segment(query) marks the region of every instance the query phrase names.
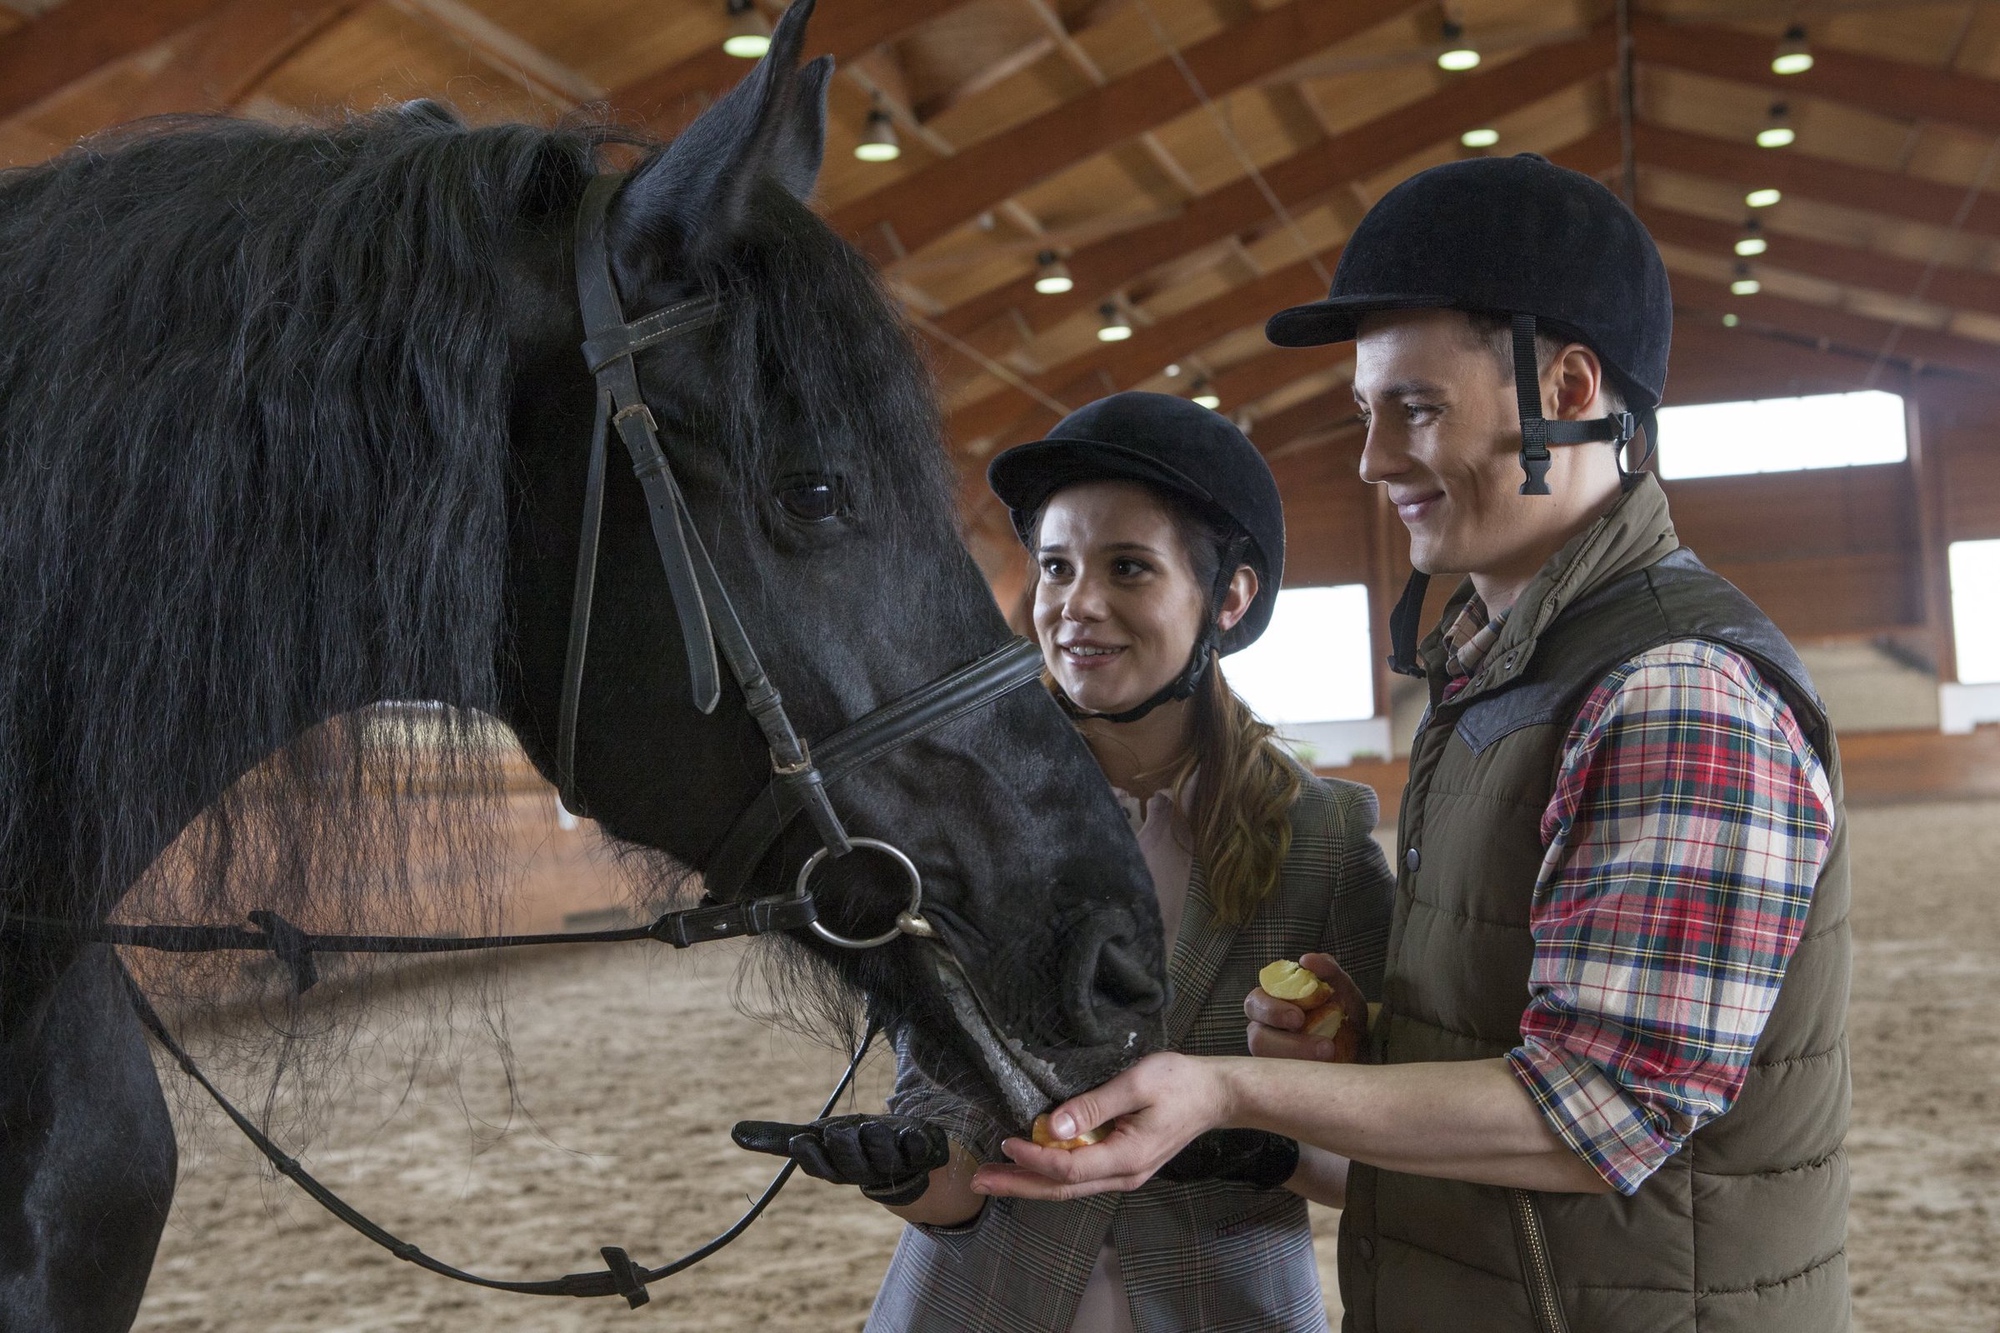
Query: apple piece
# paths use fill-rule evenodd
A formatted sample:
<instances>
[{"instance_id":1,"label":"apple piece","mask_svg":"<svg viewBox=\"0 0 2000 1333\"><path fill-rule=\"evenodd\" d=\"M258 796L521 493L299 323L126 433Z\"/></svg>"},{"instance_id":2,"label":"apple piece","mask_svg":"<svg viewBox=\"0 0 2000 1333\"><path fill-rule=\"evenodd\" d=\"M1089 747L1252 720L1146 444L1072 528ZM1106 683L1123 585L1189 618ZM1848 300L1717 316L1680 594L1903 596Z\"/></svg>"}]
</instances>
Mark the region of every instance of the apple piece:
<instances>
[{"instance_id":1,"label":"apple piece","mask_svg":"<svg viewBox=\"0 0 2000 1333\"><path fill-rule=\"evenodd\" d=\"M1051 1128L1049 1115L1043 1114L1036 1117L1032 1125L1031 1138L1037 1146L1066 1150L1072 1150L1100 1143L1111 1134L1112 1123L1101 1125L1072 1138L1060 1139L1055 1137Z\"/></svg>"},{"instance_id":2,"label":"apple piece","mask_svg":"<svg viewBox=\"0 0 2000 1333\"><path fill-rule=\"evenodd\" d=\"M1280 959L1265 966L1259 973L1259 985L1270 997L1297 1004L1306 1009L1319 1008L1333 993L1332 988L1314 973L1292 960Z\"/></svg>"}]
</instances>

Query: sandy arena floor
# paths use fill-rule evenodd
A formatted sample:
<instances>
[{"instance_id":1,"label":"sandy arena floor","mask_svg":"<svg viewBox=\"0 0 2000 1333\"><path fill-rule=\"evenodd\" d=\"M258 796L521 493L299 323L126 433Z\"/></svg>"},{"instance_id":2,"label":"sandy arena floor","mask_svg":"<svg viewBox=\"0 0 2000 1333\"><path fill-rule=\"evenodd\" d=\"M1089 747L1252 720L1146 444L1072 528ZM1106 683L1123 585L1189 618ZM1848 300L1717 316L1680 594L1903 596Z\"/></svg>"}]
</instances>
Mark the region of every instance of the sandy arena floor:
<instances>
[{"instance_id":1,"label":"sandy arena floor","mask_svg":"<svg viewBox=\"0 0 2000 1333\"><path fill-rule=\"evenodd\" d=\"M805 1118L831 1085L840 1063L831 1052L744 1019L729 1002L737 952L721 945L682 955L633 947L551 953L513 966L506 1010L522 1101L509 1118L504 1076L489 1041L448 1072L387 1029L325 1116L307 1164L383 1222L440 1256L490 1273L545 1276L597 1266L596 1246L614 1243L655 1264L723 1228L767 1174L767 1161L734 1150L726 1130L736 1117ZM2000 921L1989 898L2000 857L2000 802L1865 810L1854 813L1856 900L1854 1200L1850 1241L1857 1327L1870 1333L1991 1333L2000 1326L2000 1114ZM897 1222L853 1193L800 1178L745 1240L700 1268L658 1286L651 1306L503 1296L449 1284L389 1259L272 1175L210 1110L179 1097L185 1144L179 1193L138 1328L159 1333L364 1333L401 1328L436 1333L656 1327L777 1333L858 1328L895 1241ZM1322 1267L1331 1297L1331 1213L1323 1213ZM862 1101L881 1095L883 1068L874 1061Z\"/></svg>"}]
</instances>

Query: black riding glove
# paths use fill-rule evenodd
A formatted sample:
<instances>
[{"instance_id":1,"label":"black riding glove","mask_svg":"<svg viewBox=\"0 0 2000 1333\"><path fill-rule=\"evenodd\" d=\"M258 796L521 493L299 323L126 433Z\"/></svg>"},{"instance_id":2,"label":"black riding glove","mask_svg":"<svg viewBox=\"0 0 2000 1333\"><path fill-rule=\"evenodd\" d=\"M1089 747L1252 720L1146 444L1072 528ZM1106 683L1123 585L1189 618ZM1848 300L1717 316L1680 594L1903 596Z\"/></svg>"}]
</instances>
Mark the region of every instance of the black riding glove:
<instances>
[{"instance_id":1,"label":"black riding glove","mask_svg":"<svg viewBox=\"0 0 2000 1333\"><path fill-rule=\"evenodd\" d=\"M1283 1185L1297 1169L1300 1153L1296 1140L1264 1131L1249 1129L1215 1129L1199 1135L1157 1171L1157 1177L1175 1183L1220 1180L1244 1183L1263 1188L1275 1188Z\"/></svg>"},{"instance_id":2,"label":"black riding glove","mask_svg":"<svg viewBox=\"0 0 2000 1333\"><path fill-rule=\"evenodd\" d=\"M865 1115L858 1114L823 1119L810 1124L752 1121L739 1121L732 1129L733 1142L747 1150L791 1157L809 1175L832 1183L858 1186L866 1197L881 1203L902 1206L918 1200L928 1187L930 1171L949 1162L950 1150L946 1133L935 1124L911 1117L886 1114Z\"/></svg>"}]
</instances>

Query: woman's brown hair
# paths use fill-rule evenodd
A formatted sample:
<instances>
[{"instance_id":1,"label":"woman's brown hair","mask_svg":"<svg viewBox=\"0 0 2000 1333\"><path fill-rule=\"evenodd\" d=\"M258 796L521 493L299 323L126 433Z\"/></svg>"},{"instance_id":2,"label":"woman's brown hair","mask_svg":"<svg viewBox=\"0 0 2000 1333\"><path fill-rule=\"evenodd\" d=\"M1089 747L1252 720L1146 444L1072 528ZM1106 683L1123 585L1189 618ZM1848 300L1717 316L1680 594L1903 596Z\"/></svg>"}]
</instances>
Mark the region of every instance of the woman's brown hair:
<instances>
[{"instance_id":1,"label":"woman's brown hair","mask_svg":"<svg viewBox=\"0 0 2000 1333\"><path fill-rule=\"evenodd\" d=\"M1204 868L1208 890L1219 918L1229 925L1242 925L1274 890L1291 842L1290 813L1303 787L1297 765L1277 748L1272 727L1260 721L1230 688L1214 658L1191 700L1191 744L1170 778L1176 801L1186 810L1193 840L1193 852ZM1186 800L1187 783L1199 770L1190 801Z\"/></svg>"},{"instance_id":2,"label":"woman's brown hair","mask_svg":"<svg viewBox=\"0 0 2000 1333\"><path fill-rule=\"evenodd\" d=\"M1190 743L1170 774L1167 786L1187 818L1193 842L1192 852L1203 868L1208 892L1220 920L1227 925L1243 925L1275 889L1291 840L1290 813L1302 790L1300 768L1276 745L1274 728L1259 720L1226 683L1212 636L1201 636L1210 656L1190 700ZM1243 561L1247 539L1235 525L1201 510L1174 493L1146 486L1173 517L1197 584L1209 590L1203 614L1212 626L1229 581ZM1278 589L1259 586L1258 597L1275 597ZM1044 682L1053 690L1056 684L1045 672ZM1030 530L1039 531L1039 513Z\"/></svg>"}]
</instances>

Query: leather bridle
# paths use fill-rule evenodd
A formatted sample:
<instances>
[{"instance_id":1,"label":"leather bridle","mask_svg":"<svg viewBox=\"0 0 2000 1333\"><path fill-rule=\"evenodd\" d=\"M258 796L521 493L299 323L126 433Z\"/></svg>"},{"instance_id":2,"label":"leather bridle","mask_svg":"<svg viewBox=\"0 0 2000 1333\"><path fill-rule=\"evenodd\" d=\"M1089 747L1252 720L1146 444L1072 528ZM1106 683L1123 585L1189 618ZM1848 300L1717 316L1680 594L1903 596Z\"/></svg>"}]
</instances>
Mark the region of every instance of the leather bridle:
<instances>
[{"instance_id":1,"label":"leather bridle","mask_svg":"<svg viewBox=\"0 0 2000 1333\"><path fill-rule=\"evenodd\" d=\"M868 938L842 937L813 916L806 923L828 943L851 949L879 946L900 934L935 935L922 915L922 876L905 853L884 841L850 836L827 794L826 785L936 727L979 709L1039 678L1043 660L1035 645L1021 638L862 717L821 742L817 759L788 716L696 531L641 389L634 358L638 352L712 324L722 313L721 301L711 296L688 298L628 323L617 295L607 239L609 209L625 177L603 173L586 187L576 222L576 283L585 330L584 358L598 386L560 707L557 766L565 803L583 812L575 791L576 729L589 637L610 429L616 429L644 492L652 531L679 625L695 708L711 713L720 699L719 651L769 749L772 778L724 836L703 870L710 900L730 906L797 814L804 812L822 846L801 867L791 895L741 901L744 912L764 903L796 911L810 899L810 878L821 863L866 848L894 862L910 884L910 899L891 930Z\"/></svg>"},{"instance_id":2,"label":"leather bridle","mask_svg":"<svg viewBox=\"0 0 2000 1333\"><path fill-rule=\"evenodd\" d=\"M315 985L319 953L451 953L534 945L652 940L683 948L705 941L808 927L826 942L848 950L879 947L903 935L937 938L922 912L922 877L912 859L888 841L849 835L826 787L916 738L1039 680L1043 658L1034 644L1019 638L850 723L812 747L798 735L697 532L640 387L634 357L641 351L715 323L724 308L716 297L691 298L627 322L617 293L607 243L608 214L624 176L603 173L587 185L576 221L575 274L586 337L582 354L598 385L558 720L557 772L565 806L587 814L576 784L576 739L598 558L609 432L618 431L642 489L685 651L694 707L710 714L722 697L719 663L726 665L770 751L772 777L735 820L706 861L702 904L663 913L649 925L601 931L471 937L313 934L267 910L249 913L250 926L89 924L25 915L0 916L0 937L31 941L94 942L175 952L268 951L287 969L296 993ZM397 1237L340 1198L265 1135L198 1067L128 975L127 986L141 1023L274 1167L350 1227L403 1260L457 1281L526 1295L623 1296L634 1308L648 1300L647 1285L704 1259L743 1234L797 1167L789 1162L732 1228L657 1270L636 1262L621 1247L602 1247L605 1269L544 1280L500 1280L456 1268ZM890 860L909 882L909 900L888 930L868 937L845 937L819 922L810 883L821 864L865 849ZM799 867L789 893L750 898L738 896L803 811L821 844ZM875 1034L871 1028L820 1114L825 1116L848 1087Z\"/></svg>"}]
</instances>

